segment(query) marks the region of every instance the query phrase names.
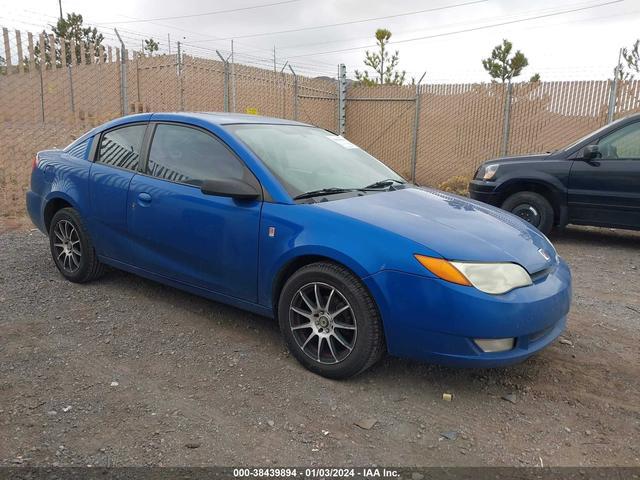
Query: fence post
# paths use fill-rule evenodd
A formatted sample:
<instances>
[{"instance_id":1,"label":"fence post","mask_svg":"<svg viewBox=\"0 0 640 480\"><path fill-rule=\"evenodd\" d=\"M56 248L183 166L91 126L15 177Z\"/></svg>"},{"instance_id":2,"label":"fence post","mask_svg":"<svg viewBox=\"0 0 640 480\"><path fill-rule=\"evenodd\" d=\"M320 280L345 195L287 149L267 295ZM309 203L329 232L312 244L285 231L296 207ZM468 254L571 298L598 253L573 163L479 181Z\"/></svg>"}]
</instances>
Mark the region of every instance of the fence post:
<instances>
[{"instance_id":1,"label":"fence post","mask_svg":"<svg viewBox=\"0 0 640 480\"><path fill-rule=\"evenodd\" d=\"M39 63L39 69L40 93L41 115L42 123L45 123L45 108L44 95L43 76L43 72L46 67L45 42L43 32L39 36L39 52L40 56Z\"/></svg>"},{"instance_id":2,"label":"fence post","mask_svg":"<svg viewBox=\"0 0 640 480\"><path fill-rule=\"evenodd\" d=\"M182 63L182 58L181 43L179 40L177 43L177 66L179 81L179 95L180 111L184 111L184 90L183 86Z\"/></svg>"},{"instance_id":3,"label":"fence post","mask_svg":"<svg viewBox=\"0 0 640 480\"><path fill-rule=\"evenodd\" d=\"M617 93L617 86L618 82L616 77L610 82L610 92L608 105L607 118L607 124L612 122L614 118L614 114L616 105Z\"/></svg>"},{"instance_id":4,"label":"fence post","mask_svg":"<svg viewBox=\"0 0 640 480\"><path fill-rule=\"evenodd\" d=\"M613 79L610 84L610 91L608 107L607 118L607 124L612 122L614 120L614 116L617 99L617 95L618 81L621 71L621 61L622 57L623 49L620 49L619 52L618 62L616 66L613 71L614 75Z\"/></svg>"},{"instance_id":5,"label":"fence post","mask_svg":"<svg viewBox=\"0 0 640 480\"><path fill-rule=\"evenodd\" d=\"M229 112L229 63L228 61L230 56L225 59L220 52L217 49L216 52L223 63L224 68L223 83L224 81L223 92L223 104L224 112Z\"/></svg>"},{"instance_id":6,"label":"fence post","mask_svg":"<svg viewBox=\"0 0 640 480\"><path fill-rule=\"evenodd\" d=\"M504 115L502 141L501 156L506 156L508 151L508 146L510 130L510 115L511 111L512 89L512 85L510 81L507 85L504 108Z\"/></svg>"},{"instance_id":7,"label":"fence post","mask_svg":"<svg viewBox=\"0 0 640 480\"><path fill-rule=\"evenodd\" d=\"M234 42L231 38L231 59L230 72L231 104L231 111L235 113L236 111L236 86L235 71L234 48Z\"/></svg>"},{"instance_id":8,"label":"fence post","mask_svg":"<svg viewBox=\"0 0 640 480\"><path fill-rule=\"evenodd\" d=\"M70 58L71 61L75 52L72 51L71 43L68 44L66 38L60 38L61 52L61 67L67 69L67 75L69 83L69 89L70 109L75 118L75 107L74 90L72 73L71 66L71 62L67 63L67 52ZM67 51L67 45L70 49Z\"/></svg>"},{"instance_id":9,"label":"fence post","mask_svg":"<svg viewBox=\"0 0 640 480\"><path fill-rule=\"evenodd\" d=\"M113 28L120 43L121 47L120 62L120 83L121 105L121 113L123 116L127 114L128 110L127 107L128 103L127 86L127 63L128 57L124 43L121 38L117 30L118 29ZM81 60L84 61L84 58Z\"/></svg>"},{"instance_id":10,"label":"fence post","mask_svg":"<svg viewBox=\"0 0 640 480\"><path fill-rule=\"evenodd\" d=\"M20 30L15 29L15 34L17 47L18 63L18 73L25 73L24 59L22 47L21 33Z\"/></svg>"},{"instance_id":11,"label":"fence post","mask_svg":"<svg viewBox=\"0 0 640 480\"><path fill-rule=\"evenodd\" d=\"M8 75L12 73L12 65L11 52L9 38L8 29L3 27L3 35L5 54L5 58L6 74Z\"/></svg>"},{"instance_id":12,"label":"fence post","mask_svg":"<svg viewBox=\"0 0 640 480\"><path fill-rule=\"evenodd\" d=\"M338 131L339 135L344 135L346 128L346 91L347 87L346 76L346 68L345 64L339 64L338 69Z\"/></svg>"},{"instance_id":13,"label":"fence post","mask_svg":"<svg viewBox=\"0 0 640 480\"><path fill-rule=\"evenodd\" d=\"M415 183L416 179L417 151L418 135L419 129L421 98L420 89L420 85L422 81L426 74L425 71L420 78L416 85L415 94L415 111L413 132L413 136L411 158L411 179L412 183Z\"/></svg>"},{"instance_id":14,"label":"fence post","mask_svg":"<svg viewBox=\"0 0 640 480\"><path fill-rule=\"evenodd\" d=\"M296 73L292 67L293 66L289 65L290 70L293 75L294 81L294 100L293 104L294 108L294 120L298 121L298 104L299 100L298 95L298 78Z\"/></svg>"},{"instance_id":15,"label":"fence post","mask_svg":"<svg viewBox=\"0 0 640 480\"><path fill-rule=\"evenodd\" d=\"M280 71L280 75L282 82L282 117L280 118L286 118L286 75L284 72L285 68L289 65L287 60Z\"/></svg>"}]
</instances>

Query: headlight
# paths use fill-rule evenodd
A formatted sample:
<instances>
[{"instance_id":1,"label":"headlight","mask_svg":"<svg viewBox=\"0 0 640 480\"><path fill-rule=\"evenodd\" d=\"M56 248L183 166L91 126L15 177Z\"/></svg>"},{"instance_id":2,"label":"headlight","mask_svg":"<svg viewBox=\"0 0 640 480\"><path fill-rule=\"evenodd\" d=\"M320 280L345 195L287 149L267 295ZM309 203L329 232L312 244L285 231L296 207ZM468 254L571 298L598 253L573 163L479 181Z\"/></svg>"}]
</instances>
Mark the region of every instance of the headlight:
<instances>
[{"instance_id":1,"label":"headlight","mask_svg":"<svg viewBox=\"0 0 640 480\"><path fill-rule=\"evenodd\" d=\"M426 268L438 277L456 284L472 286L483 292L491 294L501 294L506 293L516 288L531 285L532 281L527 271L522 267L514 263L479 263L450 261L421 255L415 255L416 259Z\"/></svg>"},{"instance_id":2,"label":"headlight","mask_svg":"<svg viewBox=\"0 0 640 480\"><path fill-rule=\"evenodd\" d=\"M486 181L493 179L499 167L499 164L491 164L489 165L485 165L481 167L478 171L476 175L476 179L481 179Z\"/></svg>"}]
</instances>

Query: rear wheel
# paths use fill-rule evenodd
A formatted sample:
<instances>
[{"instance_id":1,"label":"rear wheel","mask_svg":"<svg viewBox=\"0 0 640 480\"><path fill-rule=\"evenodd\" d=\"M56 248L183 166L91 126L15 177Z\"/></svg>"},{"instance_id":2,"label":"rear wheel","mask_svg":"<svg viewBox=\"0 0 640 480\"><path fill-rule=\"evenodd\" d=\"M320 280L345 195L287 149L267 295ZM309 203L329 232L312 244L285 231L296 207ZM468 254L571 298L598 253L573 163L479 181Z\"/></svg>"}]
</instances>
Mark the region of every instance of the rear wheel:
<instances>
[{"instance_id":1,"label":"rear wheel","mask_svg":"<svg viewBox=\"0 0 640 480\"><path fill-rule=\"evenodd\" d=\"M350 377L362 372L379 360L384 352L384 342L380 317L374 300L358 278L345 268L334 263L322 262L305 266L293 274L286 283L281 293L278 306L278 315L280 327L288 347L294 357L310 370L323 376L337 379Z\"/></svg>"},{"instance_id":2,"label":"rear wheel","mask_svg":"<svg viewBox=\"0 0 640 480\"><path fill-rule=\"evenodd\" d=\"M103 274L104 266L98 259L88 234L77 211L72 208L63 208L57 212L52 219L49 232L50 246L52 256L57 268L66 279L78 283L84 283L97 278Z\"/></svg>"},{"instance_id":3,"label":"rear wheel","mask_svg":"<svg viewBox=\"0 0 640 480\"><path fill-rule=\"evenodd\" d=\"M547 199L538 193L532 192L519 192L508 197L502 205L502 209L506 210L520 217L538 229L545 234L549 234L553 226L554 218L554 213L553 208Z\"/></svg>"}]
</instances>

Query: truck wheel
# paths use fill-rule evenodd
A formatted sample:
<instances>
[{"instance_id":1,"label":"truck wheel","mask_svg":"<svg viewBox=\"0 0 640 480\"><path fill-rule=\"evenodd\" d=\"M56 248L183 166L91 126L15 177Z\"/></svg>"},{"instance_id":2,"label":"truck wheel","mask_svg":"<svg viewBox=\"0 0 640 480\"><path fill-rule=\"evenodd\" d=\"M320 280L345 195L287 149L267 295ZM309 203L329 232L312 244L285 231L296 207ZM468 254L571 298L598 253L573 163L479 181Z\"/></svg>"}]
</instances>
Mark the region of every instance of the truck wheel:
<instances>
[{"instance_id":1,"label":"truck wheel","mask_svg":"<svg viewBox=\"0 0 640 480\"><path fill-rule=\"evenodd\" d=\"M336 379L348 378L366 370L380 359L385 350L381 319L375 301L358 278L345 268L334 263L320 262L303 267L292 275L283 287L278 304L278 317L281 331L292 355L309 370L326 377Z\"/></svg>"},{"instance_id":2,"label":"truck wheel","mask_svg":"<svg viewBox=\"0 0 640 480\"><path fill-rule=\"evenodd\" d=\"M520 217L535 227L546 235L550 233L554 222L554 212L552 207L548 200L538 193L525 191L513 194L504 201L501 208L514 214Z\"/></svg>"},{"instance_id":3,"label":"truck wheel","mask_svg":"<svg viewBox=\"0 0 640 480\"><path fill-rule=\"evenodd\" d=\"M104 266L98 259L89 235L81 220L80 216L74 208L63 208L56 213L52 219L49 233L51 253L55 264L59 271L67 280L77 283L84 283L96 279L104 273Z\"/></svg>"}]
</instances>

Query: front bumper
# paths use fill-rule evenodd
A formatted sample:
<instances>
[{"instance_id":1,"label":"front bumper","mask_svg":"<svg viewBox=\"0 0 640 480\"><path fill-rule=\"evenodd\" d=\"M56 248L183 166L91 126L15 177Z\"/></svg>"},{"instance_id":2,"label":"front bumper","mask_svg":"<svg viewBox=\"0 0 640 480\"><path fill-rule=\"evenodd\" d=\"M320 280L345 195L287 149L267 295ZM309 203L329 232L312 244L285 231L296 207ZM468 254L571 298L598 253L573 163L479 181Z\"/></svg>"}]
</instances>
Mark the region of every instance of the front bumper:
<instances>
[{"instance_id":1,"label":"front bumper","mask_svg":"<svg viewBox=\"0 0 640 480\"><path fill-rule=\"evenodd\" d=\"M439 279L388 270L381 271L365 279L366 284L375 297L382 315L388 351L392 355L454 366L487 367L504 366L522 361L548 345L564 330L571 299L571 274L565 262L561 260L547 275L536 280L533 285L516 289L503 295L488 295L472 287L456 285ZM488 353L482 351L472 339L476 338L495 339L515 337L515 347L508 351Z\"/></svg>"},{"instance_id":2,"label":"front bumper","mask_svg":"<svg viewBox=\"0 0 640 480\"><path fill-rule=\"evenodd\" d=\"M481 180L472 180L468 186L469 196L473 199L495 206L500 206L500 201L501 199L499 194L495 192L495 182L489 182Z\"/></svg>"}]
</instances>

